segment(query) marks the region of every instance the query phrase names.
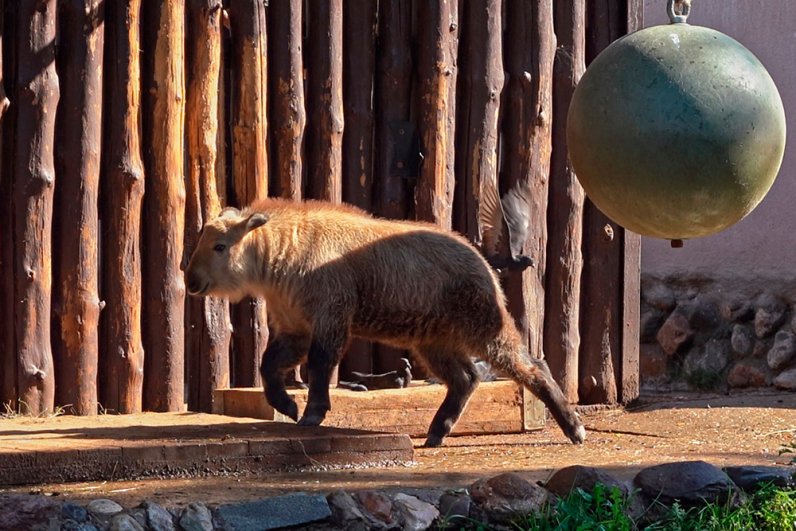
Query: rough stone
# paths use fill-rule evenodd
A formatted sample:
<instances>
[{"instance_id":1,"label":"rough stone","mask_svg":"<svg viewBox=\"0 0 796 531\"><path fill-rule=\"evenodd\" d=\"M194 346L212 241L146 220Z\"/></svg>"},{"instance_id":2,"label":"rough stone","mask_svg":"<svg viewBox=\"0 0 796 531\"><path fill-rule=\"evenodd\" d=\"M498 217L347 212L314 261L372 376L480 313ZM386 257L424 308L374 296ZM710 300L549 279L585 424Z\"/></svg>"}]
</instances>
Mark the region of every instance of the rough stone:
<instances>
[{"instance_id":1,"label":"rough stone","mask_svg":"<svg viewBox=\"0 0 796 531\"><path fill-rule=\"evenodd\" d=\"M49 497L12 494L0 494L0 514L2 518L1 524L8 530L39 529L58 529L57 523L60 519L62 512L61 503Z\"/></svg>"},{"instance_id":2,"label":"rough stone","mask_svg":"<svg viewBox=\"0 0 796 531\"><path fill-rule=\"evenodd\" d=\"M86 507L87 511L100 521L106 522L110 520L111 517L123 511L123 507L116 502L108 499L97 499L91 501Z\"/></svg>"},{"instance_id":3,"label":"rough stone","mask_svg":"<svg viewBox=\"0 0 796 531\"><path fill-rule=\"evenodd\" d=\"M640 345L639 352L639 373L642 384L656 384L663 383L669 379L669 374L668 365L669 357L657 343L651 344L645 343Z\"/></svg>"},{"instance_id":4,"label":"rough stone","mask_svg":"<svg viewBox=\"0 0 796 531\"><path fill-rule=\"evenodd\" d=\"M304 525L328 519L332 513L325 497L321 495L301 493L294 493L285 495L238 504L223 505L218 508L218 513L227 525L236 531L255 531L275 529L286 527Z\"/></svg>"},{"instance_id":5,"label":"rough stone","mask_svg":"<svg viewBox=\"0 0 796 531\"><path fill-rule=\"evenodd\" d=\"M139 524L133 517L128 514L122 513L112 517L109 529L109 531L144 531L144 527Z\"/></svg>"},{"instance_id":6,"label":"rough stone","mask_svg":"<svg viewBox=\"0 0 796 531\"><path fill-rule=\"evenodd\" d=\"M441 518L446 522L454 526L466 522L470 515L470 509L472 502L472 498L467 494L463 492L449 492L442 495L439 502L439 509Z\"/></svg>"},{"instance_id":7,"label":"rough stone","mask_svg":"<svg viewBox=\"0 0 796 531\"><path fill-rule=\"evenodd\" d=\"M756 309L754 321L755 335L759 338L763 338L771 335L784 323L787 316L787 307L782 300L770 293L763 293L756 299L755 304Z\"/></svg>"},{"instance_id":8,"label":"rough stone","mask_svg":"<svg viewBox=\"0 0 796 531\"><path fill-rule=\"evenodd\" d=\"M676 298L673 290L661 282L646 279L642 279L641 299L647 304L664 312L670 312L676 305Z\"/></svg>"},{"instance_id":9,"label":"rough stone","mask_svg":"<svg viewBox=\"0 0 796 531\"><path fill-rule=\"evenodd\" d=\"M71 519L67 519L62 521L60 527L60 531L99 531L97 527L91 523L85 522L77 522ZM58 529L57 525L54 529ZM5 528L0 527L1 530Z\"/></svg>"},{"instance_id":10,"label":"rough stone","mask_svg":"<svg viewBox=\"0 0 796 531\"><path fill-rule=\"evenodd\" d=\"M471 485L470 492L473 500L482 512L486 514L490 519L498 522L511 520L519 514L526 514L540 510L549 499L549 493L543 488L532 484L516 474L512 473L505 473L489 478L480 479Z\"/></svg>"},{"instance_id":11,"label":"rough stone","mask_svg":"<svg viewBox=\"0 0 796 531\"><path fill-rule=\"evenodd\" d=\"M796 368L792 368L782 372L774 378L773 383L776 387L783 389L790 390L796 390Z\"/></svg>"},{"instance_id":12,"label":"rough stone","mask_svg":"<svg viewBox=\"0 0 796 531\"><path fill-rule=\"evenodd\" d=\"M127 513L132 517L140 524L142 528L147 529L151 529L147 522L147 517L145 509L139 506L128 511Z\"/></svg>"},{"instance_id":13,"label":"rough stone","mask_svg":"<svg viewBox=\"0 0 796 531\"><path fill-rule=\"evenodd\" d=\"M663 323L666 316L663 311L648 305L640 314L639 328L640 342L644 343L655 342L657 331Z\"/></svg>"},{"instance_id":14,"label":"rough stone","mask_svg":"<svg viewBox=\"0 0 796 531\"><path fill-rule=\"evenodd\" d=\"M729 363L729 344L724 340L710 339L702 348L694 347L686 356L683 363L683 370L686 375L691 376L702 374L717 375L721 373Z\"/></svg>"},{"instance_id":15,"label":"rough stone","mask_svg":"<svg viewBox=\"0 0 796 531\"><path fill-rule=\"evenodd\" d=\"M376 520L389 525L393 520L392 511L393 509L391 500L383 494L375 491L364 491L357 493L357 498L362 507L368 514L373 516Z\"/></svg>"},{"instance_id":16,"label":"rough stone","mask_svg":"<svg viewBox=\"0 0 796 531\"><path fill-rule=\"evenodd\" d=\"M555 472L545 484L544 487L549 491L561 497L567 496L573 489L580 488L590 492L598 483L610 488L615 487L620 489L624 495L629 494L629 488L627 484L615 478L609 474L593 467L578 465L573 465L561 469Z\"/></svg>"},{"instance_id":17,"label":"rough stone","mask_svg":"<svg viewBox=\"0 0 796 531\"><path fill-rule=\"evenodd\" d=\"M768 351L773 343L773 339L769 338L770 339L760 340L761 339L756 340L752 352L752 356L759 359L764 360L766 359Z\"/></svg>"},{"instance_id":18,"label":"rough stone","mask_svg":"<svg viewBox=\"0 0 796 531\"><path fill-rule=\"evenodd\" d=\"M722 471L716 467L703 461L690 461L686 462L667 463L650 467L640 471L634 479L634 485L639 488L648 500L657 500L666 505L678 501L687 508L705 503L725 503L734 498L737 492L737 488L729 477Z\"/></svg>"},{"instance_id":19,"label":"rough stone","mask_svg":"<svg viewBox=\"0 0 796 531\"><path fill-rule=\"evenodd\" d=\"M354 498L348 493L342 490L338 490L329 494L326 499L331 512L331 522L336 525L344 529L349 529L359 531L364 531L371 528L368 520L361 510Z\"/></svg>"},{"instance_id":20,"label":"rough stone","mask_svg":"<svg viewBox=\"0 0 796 531\"><path fill-rule=\"evenodd\" d=\"M439 510L433 505L412 496L403 493L399 493L394 496L393 505L399 520L402 524L402 529L406 531L421 531L429 528L434 521L439 517Z\"/></svg>"},{"instance_id":21,"label":"rough stone","mask_svg":"<svg viewBox=\"0 0 796 531\"><path fill-rule=\"evenodd\" d=\"M745 388L750 387L754 388L766 386L767 382L766 373L754 360L741 360L734 365L730 370L727 376L727 383L730 387L737 388Z\"/></svg>"},{"instance_id":22,"label":"rough stone","mask_svg":"<svg viewBox=\"0 0 796 531\"><path fill-rule=\"evenodd\" d=\"M772 484L781 488L791 488L795 486L793 471L789 468L770 466L730 466L723 469L724 471L737 486L743 490L749 492L753 492L759 488L761 484Z\"/></svg>"},{"instance_id":23,"label":"rough stone","mask_svg":"<svg viewBox=\"0 0 796 531\"><path fill-rule=\"evenodd\" d=\"M777 332L774 339L774 343L767 355L768 366L775 370L778 370L790 364L796 354L796 337L793 333L783 330Z\"/></svg>"},{"instance_id":24,"label":"rough stone","mask_svg":"<svg viewBox=\"0 0 796 531\"><path fill-rule=\"evenodd\" d=\"M686 303L679 305L678 309L684 312L692 329L708 333L714 330L721 322L719 307L717 301L710 295L700 294Z\"/></svg>"},{"instance_id":25,"label":"rough stone","mask_svg":"<svg viewBox=\"0 0 796 531\"><path fill-rule=\"evenodd\" d=\"M175 527L172 515L165 509L156 503L150 501L146 501L142 504L142 508L145 509L147 525L154 531L174 531Z\"/></svg>"},{"instance_id":26,"label":"rough stone","mask_svg":"<svg viewBox=\"0 0 796 531\"><path fill-rule=\"evenodd\" d=\"M214 527L211 513L207 507L201 503L190 503L183 511L179 519L179 525L182 530L187 531L212 531Z\"/></svg>"},{"instance_id":27,"label":"rough stone","mask_svg":"<svg viewBox=\"0 0 796 531\"><path fill-rule=\"evenodd\" d=\"M726 301L722 304L720 309L722 317L727 321L734 323L741 323L751 321L754 317L755 311L751 302L746 297L737 297Z\"/></svg>"},{"instance_id":28,"label":"rough stone","mask_svg":"<svg viewBox=\"0 0 796 531\"><path fill-rule=\"evenodd\" d=\"M732 327L731 341L731 345L734 352L741 355L747 355L751 353L754 345L754 336L752 330L746 325L737 324Z\"/></svg>"},{"instance_id":29,"label":"rough stone","mask_svg":"<svg viewBox=\"0 0 796 531\"><path fill-rule=\"evenodd\" d=\"M694 331L691 327L687 318L682 312L675 310L666 320L658 331L656 338L665 353L671 356L677 353L688 346L692 340L694 335Z\"/></svg>"},{"instance_id":30,"label":"rough stone","mask_svg":"<svg viewBox=\"0 0 796 531\"><path fill-rule=\"evenodd\" d=\"M71 502L64 502L61 509L62 514L65 518L73 520L78 523L86 522L88 518L88 513L85 508Z\"/></svg>"}]
</instances>

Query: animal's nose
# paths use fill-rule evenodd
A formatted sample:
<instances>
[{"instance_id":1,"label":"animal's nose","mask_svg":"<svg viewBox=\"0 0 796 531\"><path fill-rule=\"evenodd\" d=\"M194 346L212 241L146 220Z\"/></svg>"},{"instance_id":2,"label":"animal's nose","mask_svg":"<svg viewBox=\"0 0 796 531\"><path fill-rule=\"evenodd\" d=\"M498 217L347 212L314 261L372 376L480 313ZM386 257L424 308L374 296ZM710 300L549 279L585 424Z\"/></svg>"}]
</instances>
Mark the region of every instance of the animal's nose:
<instances>
[{"instance_id":1,"label":"animal's nose","mask_svg":"<svg viewBox=\"0 0 796 531\"><path fill-rule=\"evenodd\" d=\"M198 292L202 289L202 284L200 280L194 277L195 278L188 278L187 284L187 288L189 293L194 294Z\"/></svg>"}]
</instances>

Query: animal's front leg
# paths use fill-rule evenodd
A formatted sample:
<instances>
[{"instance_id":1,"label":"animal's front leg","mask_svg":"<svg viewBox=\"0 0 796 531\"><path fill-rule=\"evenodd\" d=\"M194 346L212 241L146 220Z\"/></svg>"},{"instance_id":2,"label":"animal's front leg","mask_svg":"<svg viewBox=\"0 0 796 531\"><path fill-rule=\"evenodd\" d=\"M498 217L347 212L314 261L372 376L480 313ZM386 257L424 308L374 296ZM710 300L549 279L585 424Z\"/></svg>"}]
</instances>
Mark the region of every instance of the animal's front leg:
<instances>
[{"instance_id":1,"label":"animal's front leg","mask_svg":"<svg viewBox=\"0 0 796 531\"><path fill-rule=\"evenodd\" d=\"M333 370L340 361L343 349L346 343L348 335L346 331L337 329L330 330L326 329L315 333L309 349L307 365L307 370L309 381L308 399L300 425L315 426L320 425L331 408L329 389L330 382Z\"/></svg>"},{"instance_id":2,"label":"animal's front leg","mask_svg":"<svg viewBox=\"0 0 796 531\"><path fill-rule=\"evenodd\" d=\"M273 339L265 351L260 369L264 385L266 398L269 404L278 411L294 420L298 420L298 408L296 403L287 393L285 387L285 376L287 372L299 365L306 356L310 341L308 336L285 334L280 334Z\"/></svg>"}]
</instances>

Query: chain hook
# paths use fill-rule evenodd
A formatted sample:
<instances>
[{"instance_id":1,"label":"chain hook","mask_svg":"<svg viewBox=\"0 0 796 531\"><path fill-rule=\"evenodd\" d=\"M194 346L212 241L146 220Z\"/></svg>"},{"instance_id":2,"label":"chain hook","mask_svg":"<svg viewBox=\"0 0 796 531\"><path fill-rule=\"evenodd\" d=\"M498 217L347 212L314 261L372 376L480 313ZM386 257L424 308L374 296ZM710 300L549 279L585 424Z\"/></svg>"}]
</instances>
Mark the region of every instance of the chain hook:
<instances>
[{"instance_id":1,"label":"chain hook","mask_svg":"<svg viewBox=\"0 0 796 531\"><path fill-rule=\"evenodd\" d=\"M687 23L687 19L690 13L691 0L668 0L667 7L668 15L671 23Z\"/></svg>"}]
</instances>

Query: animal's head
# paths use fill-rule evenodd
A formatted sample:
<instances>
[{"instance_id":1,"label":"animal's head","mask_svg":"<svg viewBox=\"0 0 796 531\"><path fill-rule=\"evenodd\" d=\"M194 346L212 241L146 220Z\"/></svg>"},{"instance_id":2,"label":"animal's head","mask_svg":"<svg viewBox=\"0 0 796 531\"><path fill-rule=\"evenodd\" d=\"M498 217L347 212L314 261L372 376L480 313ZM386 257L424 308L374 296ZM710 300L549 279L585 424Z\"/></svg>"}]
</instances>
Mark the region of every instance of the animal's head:
<instances>
[{"instance_id":1,"label":"animal's head","mask_svg":"<svg viewBox=\"0 0 796 531\"><path fill-rule=\"evenodd\" d=\"M250 232L266 223L268 219L267 215L257 212L246 215L234 208L228 207L216 218L207 222L203 228L198 242L185 272L186 284L189 294L198 296L213 295L226 297L235 300L248 294L244 292L249 274L254 265L245 250L245 238Z\"/></svg>"}]
</instances>

